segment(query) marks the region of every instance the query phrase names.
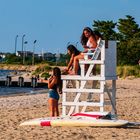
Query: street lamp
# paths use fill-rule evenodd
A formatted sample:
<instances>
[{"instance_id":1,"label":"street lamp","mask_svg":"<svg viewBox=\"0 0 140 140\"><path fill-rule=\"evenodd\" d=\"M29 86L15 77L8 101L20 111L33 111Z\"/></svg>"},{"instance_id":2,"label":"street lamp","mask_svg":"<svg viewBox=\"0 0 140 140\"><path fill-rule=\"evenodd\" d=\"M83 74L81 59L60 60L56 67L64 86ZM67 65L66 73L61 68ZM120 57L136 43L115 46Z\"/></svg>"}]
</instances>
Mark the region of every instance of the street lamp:
<instances>
[{"instance_id":1,"label":"street lamp","mask_svg":"<svg viewBox=\"0 0 140 140\"><path fill-rule=\"evenodd\" d=\"M34 40L33 45L34 43L33 47L33 51L32 58L32 65L34 65L35 64L34 59L35 48L35 44L37 41L38 40Z\"/></svg>"},{"instance_id":2,"label":"street lamp","mask_svg":"<svg viewBox=\"0 0 140 140\"><path fill-rule=\"evenodd\" d=\"M25 63L25 56L26 50L24 45L23 57L23 66ZM29 42L25 41L24 44L27 44Z\"/></svg>"},{"instance_id":3,"label":"street lamp","mask_svg":"<svg viewBox=\"0 0 140 140\"><path fill-rule=\"evenodd\" d=\"M16 56L17 45L17 41L18 35L16 35L15 40L15 54Z\"/></svg>"},{"instance_id":4,"label":"street lamp","mask_svg":"<svg viewBox=\"0 0 140 140\"><path fill-rule=\"evenodd\" d=\"M22 59L24 62L23 58L24 59L23 51L24 41L25 33L22 37ZM23 62L23 64L24 64L24 63Z\"/></svg>"}]
</instances>

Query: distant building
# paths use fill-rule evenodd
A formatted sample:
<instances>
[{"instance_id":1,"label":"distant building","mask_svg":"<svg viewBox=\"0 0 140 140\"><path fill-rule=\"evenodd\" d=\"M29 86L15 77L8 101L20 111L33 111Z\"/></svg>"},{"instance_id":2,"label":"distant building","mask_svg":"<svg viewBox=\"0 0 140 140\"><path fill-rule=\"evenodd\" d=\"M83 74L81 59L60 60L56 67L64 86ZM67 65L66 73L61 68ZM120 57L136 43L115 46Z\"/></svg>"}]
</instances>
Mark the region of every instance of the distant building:
<instances>
[{"instance_id":1,"label":"distant building","mask_svg":"<svg viewBox=\"0 0 140 140\"><path fill-rule=\"evenodd\" d=\"M0 58L4 58L3 59L6 57L6 53L4 53L0 52Z\"/></svg>"},{"instance_id":2,"label":"distant building","mask_svg":"<svg viewBox=\"0 0 140 140\"><path fill-rule=\"evenodd\" d=\"M6 53L2 53L1 51L0 56L0 62L4 62L3 61L6 56Z\"/></svg>"},{"instance_id":3,"label":"distant building","mask_svg":"<svg viewBox=\"0 0 140 140\"><path fill-rule=\"evenodd\" d=\"M55 59L55 54L49 53L51 52L47 52L43 54L44 60L49 60L47 61L54 59Z\"/></svg>"},{"instance_id":4,"label":"distant building","mask_svg":"<svg viewBox=\"0 0 140 140\"><path fill-rule=\"evenodd\" d=\"M58 54L55 54L56 60L57 61L59 61L61 56L60 53L56 53Z\"/></svg>"},{"instance_id":5,"label":"distant building","mask_svg":"<svg viewBox=\"0 0 140 140\"><path fill-rule=\"evenodd\" d=\"M60 53L54 54L50 52L47 52L39 54L34 54L34 57L37 58L42 58L42 60L45 60L55 62L59 62L61 55ZM25 56L26 57L33 57L33 52L29 51L17 51L16 54L16 56L21 57ZM7 55L12 53L2 53L1 51L0 56L0 61L2 61L6 56Z\"/></svg>"},{"instance_id":6,"label":"distant building","mask_svg":"<svg viewBox=\"0 0 140 140\"><path fill-rule=\"evenodd\" d=\"M21 52L23 51L17 51L16 54L16 56L23 56L25 54L26 57L32 57L33 53L34 52L26 51Z\"/></svg>"}]
</instances>

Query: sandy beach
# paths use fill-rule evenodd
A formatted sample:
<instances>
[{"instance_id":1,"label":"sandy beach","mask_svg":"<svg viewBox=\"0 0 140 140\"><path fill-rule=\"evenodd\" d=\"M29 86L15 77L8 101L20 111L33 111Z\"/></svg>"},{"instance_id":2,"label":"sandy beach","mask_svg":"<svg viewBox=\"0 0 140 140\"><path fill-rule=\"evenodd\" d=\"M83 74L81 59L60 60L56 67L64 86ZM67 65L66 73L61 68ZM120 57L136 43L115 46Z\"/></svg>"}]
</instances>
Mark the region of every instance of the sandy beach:
<instances>
[{"instance_id":1,"label":"sandy beach","mask_svg":"<svg viewBox=\"0 0 140 140\"><path fill-rule=\"evenodd\" d=\"M35 118L48 117L49 115L47 105L47 98L48 100L47 94L32 94L34 95L28 94L24 95L20 94L19 96L0 97L0 140L62 140L60 139L67 140L95 140L140 140L140 127L118 128L112 128L78 127L34 127L29 126L23 127L19 126L20 123L26 120ZM118 118L126 120L133 122L140 122L140 78L136 78L134 79L121 79L117 80L117 99L116 97L117 106ZM60 113L62 107L60 102Z\"/></svg>"}]
</instances>

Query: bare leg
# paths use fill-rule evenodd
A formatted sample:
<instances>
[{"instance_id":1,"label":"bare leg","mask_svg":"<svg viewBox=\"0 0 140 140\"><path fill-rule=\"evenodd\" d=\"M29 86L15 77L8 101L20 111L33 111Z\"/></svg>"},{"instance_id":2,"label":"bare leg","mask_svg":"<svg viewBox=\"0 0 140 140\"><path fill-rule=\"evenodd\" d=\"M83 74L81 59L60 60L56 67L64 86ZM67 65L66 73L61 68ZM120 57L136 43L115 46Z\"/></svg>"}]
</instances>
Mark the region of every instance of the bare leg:
<instances>
[{"instance_id":1,"label":"bare leg","mask_svg":"<svg viewBox=\"0 0 140 140\"><path fill-rule=\"evenodd\" d=\"M58 105L58 100L55 100L55 116L59 116L59 112Z\"/></svg>"},{"instance_id":2,"label":"bare leg","mask_svg":"<svg viewBox=\"0 0 140 140\"><path fill-rule=\"evenodd\" d=\"M79 59L84 59L84 55L80 54L74 57L74 73L77 74L78 74L79 63Z\"/></svg>"},{"instance_id":3,"label":"bare leg","mask_svg":"<svg viewBox=\"0 0 140 140\"><path fill-rule=\"evenodd\" d=\"M54 99L53 98L49 98L48 103L49 101L49 105L50 117L54 117L55 115L55 106Z\"/></svg>"}]
</instances>

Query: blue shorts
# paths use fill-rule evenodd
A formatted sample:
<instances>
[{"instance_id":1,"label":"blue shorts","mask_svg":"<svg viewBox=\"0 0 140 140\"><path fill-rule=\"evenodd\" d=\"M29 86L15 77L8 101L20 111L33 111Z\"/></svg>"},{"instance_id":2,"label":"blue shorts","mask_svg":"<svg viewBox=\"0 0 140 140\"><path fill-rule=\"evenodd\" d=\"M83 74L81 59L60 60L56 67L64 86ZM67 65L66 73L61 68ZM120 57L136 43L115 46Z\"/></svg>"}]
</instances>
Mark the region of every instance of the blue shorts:
<instances>
[{"instance_id":1,"label":"blue shorts","mask_svg":"<svg viewBox=\"0 0 140 140\"><path fill-rule=\"evenodd\" d=\"M53 98L54 99L59 100L59 95L57 91L53 89L49 89L49 98Z\"/></svg>"}]
</instances>

